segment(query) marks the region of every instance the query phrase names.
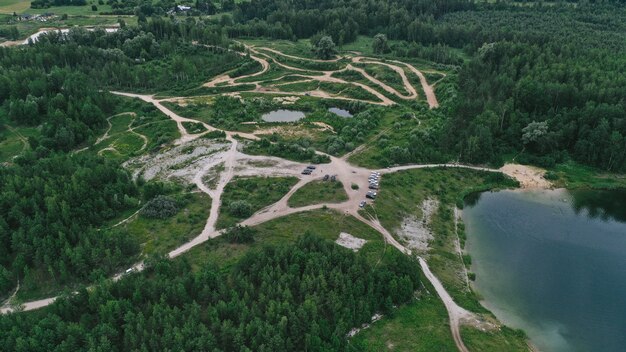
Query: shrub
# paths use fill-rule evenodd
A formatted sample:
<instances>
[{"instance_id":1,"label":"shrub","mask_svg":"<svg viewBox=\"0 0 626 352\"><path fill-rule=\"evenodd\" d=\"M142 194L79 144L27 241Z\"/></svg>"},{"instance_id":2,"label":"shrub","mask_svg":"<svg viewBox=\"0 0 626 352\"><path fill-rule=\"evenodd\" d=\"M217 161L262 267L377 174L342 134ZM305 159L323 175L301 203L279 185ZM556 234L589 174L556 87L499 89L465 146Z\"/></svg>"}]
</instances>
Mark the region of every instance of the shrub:
<instances>
[{"instance_id":1,"label":"shrub","mask_svg":"<svg viewBox=\"0 0 626 352\"><path fill-rule=\"evenodd\" d=\"M242 218L250 216L252 212L252 208L250 204L246 201L242 200L238 200L231 202L228 209L230 214L236 217Z\"/></svg>"},{"instance_id":2,"label":"shrub","mask_svg":"<svg viewBox=\"0 0 626 352\"><path fill-rule=\"evenodd\" d=\"M178 206L176 201L172 198L167 196L159 195L154 198L147 203L145 205L141 210L140 213L143 217L157 219L164 219L170 217L174 215L178 212Z\"/></svg>"},{"instance_id":3,"label":"shrub","mask_svg":"<svg viewBox=\"0 0 626 352\"><path fill-rule=\"evenodd\" d=\"M228 243L236 243L241 244L246 243L250 243L254 242L254 237L257 232L258 231L247 226L236 225L236 226L230 228L225 231L224 236Z\"/></svg>"}]
</instances>

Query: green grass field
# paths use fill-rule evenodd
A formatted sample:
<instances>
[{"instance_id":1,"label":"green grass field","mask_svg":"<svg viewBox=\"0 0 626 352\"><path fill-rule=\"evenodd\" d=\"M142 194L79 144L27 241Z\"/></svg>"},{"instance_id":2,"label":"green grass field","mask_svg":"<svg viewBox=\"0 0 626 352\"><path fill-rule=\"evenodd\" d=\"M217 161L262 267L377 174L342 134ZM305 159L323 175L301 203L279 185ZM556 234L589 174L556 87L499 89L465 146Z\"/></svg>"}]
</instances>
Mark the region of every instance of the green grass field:
<instances>
[{"instance_id":1,"label":"green grass field","mask_svg":"<svg viewBox=\"0 0 626 352\"><path fill-rule=\"evenodd\" d=\"M293 185L297 182L297 178L293 177L237 177L227 184L222 195L222 206L220 210L220 214L216 224L216 228L221 229L233 226L251 215L255 212L277 201L285 195ZM246 203L245 209L239 210L234 210L232 204L233 202Z\"/></svg>"},{"instance_id":2,"label":"green grass field","mask_svg":"<svg viewBox=\"0 0 626 352\"><path fill-rule=\"evenodd\" d=\"M313 204L328 203L339 203L348 199L348 197L343 188L343 184L341 182L319 181L313 181L300 188L292 195L288 201L288 205L291 207L299 207Z\"/></svg>"},{"instance_id":3,"label":"green grass field","mask_svg":"<svg viewBox=\"0 0 626 352\"><path fill-rule=\"evenodd\" d=\"M387 246L381 236L376 231L352 217L341 214L333 210L318 209L314 211L298 213L275 219L254 227L258 231L255 237L255 242L251 244L231 244L221 237L211 240L193 249L182 257L191 262L195 269L206 263L216 264L226 269L234 264L246 251L255 249L267 244L273 244L292 243L300 236L308 232L333 241L339 237L340 232L345 232L368 241L359 251L369 262L375 264L385 259L385 255L395 250L393 247Z\"/></svg>"},{"instance_id":4,"label":"green grass field","mask_svg":"<svg viewBox=\"0 0 626 352\"><path fill-rule=\"evenodd\" d=\"M134 220L119 226L130 235L137 238L142 245L142 253L146 255L155 253L164 254L196 236L202 231L209 215L211 205L211 201L210 197L203 193L188 193L175 196L179 204L179 210L177 214L170 218L164 219L151 219L145 218L139 215Z\"/></svg>"},{"instance_id":5,"label":"green grass field","mask_svg":"<svg viewBox=\"0 0 626 352\"><path fill-rule=\"evenodd\" d=\"M370 326L370 328L363 330L351 339L350 343L360 350L371 352L390 351L405 352L453 352L457 351L449 328L447 312L443 304L434 293L434 289L428 287L428 293L424 293L421 297L406 305L398 307L393 317L386 317Z\"/></svg>"},{"instance_id":6,"label":"green grass field","mask_svg":"<svg viewBox=\"0 0 626 352\"><path fill-rule=\"evenodd\" d=\"M31 8L30 7L31 1L13 0L0 0L0 14L13 14L14 11L19 14Z\"/></svg>"},{"instance_id":7,"label":"green grass field","mask_svg":"<svg viewBox=\"0 0 626 352\"><path fill-rule=\"evenodd\" d=\"M29 136L37 136L39 133L38 129L34 127L24 127L12 128L6 125L0 126L0 162L8 162L25 150L29 148L27 140Z\"/></svg>"}]
</instances>

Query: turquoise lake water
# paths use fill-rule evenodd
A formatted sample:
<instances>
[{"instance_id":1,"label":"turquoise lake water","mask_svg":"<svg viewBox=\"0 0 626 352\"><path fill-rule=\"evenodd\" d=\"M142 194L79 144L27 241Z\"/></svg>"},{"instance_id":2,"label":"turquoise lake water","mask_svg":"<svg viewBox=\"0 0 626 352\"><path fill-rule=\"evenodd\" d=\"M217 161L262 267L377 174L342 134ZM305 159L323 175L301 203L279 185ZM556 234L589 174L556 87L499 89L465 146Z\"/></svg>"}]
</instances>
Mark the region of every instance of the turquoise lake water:
<instances>
[{"instance_id":1,"label":"turquoise lake water","mask_svg":"<svg viewBox=\"0 0 626 352\"><path fill-rule=\"evenodd\" d=\"M609 352L626 351L626 191L587 191L543 190L539 191L506 191L481 193L468 198L463 213L468 238L466 249L472 256L472 271L477 274L475 288L484 300L483 304L508 326L525 330L534 345L544 352L596 351Z\"/></svg>"}]
</instances>

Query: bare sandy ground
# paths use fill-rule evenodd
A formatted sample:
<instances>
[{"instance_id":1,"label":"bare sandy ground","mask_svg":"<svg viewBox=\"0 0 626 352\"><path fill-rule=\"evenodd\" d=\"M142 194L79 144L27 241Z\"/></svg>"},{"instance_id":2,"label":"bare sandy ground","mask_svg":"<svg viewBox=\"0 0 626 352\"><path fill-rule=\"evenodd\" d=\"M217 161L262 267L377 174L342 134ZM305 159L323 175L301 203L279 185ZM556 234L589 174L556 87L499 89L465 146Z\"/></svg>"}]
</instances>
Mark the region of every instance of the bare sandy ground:
<instances>
[{"instance_id":1,"label":"bare sandy ground","mask_svg":"<svg viewBox=\"0 0 626 352\"><path fill-rule=\"evenodd\" d=\"M368 240L361 239L357 237L355 237L350 234L343 232L341 232L338 239L334 242L339 245L349 249L351 249L355 252L356 252L361 248L364 246L367 241Z\"/></svg>"},{"instance_id":2,"label":"bare sandy ground","mask_svg":"<svg viewBox=\"0 0 626 352\"><path fill-rule=\"evenodd\" d=\"M405 242L407 247L418 252L424 253L428 251L429 247L429 242L433 239L433 235L430 229L429 225L431 217L437 209L439 202L434 199L425 199L421 206L421 212L422 214L420 218L413 216L405 218L402 223L400 229L396 231L399 238Z\"/></svg>"},{"instance_id":3,"label":"bare sandy ground","mask_svg":"<svg viewBox=\"0 0 626 352\"><path fill-rule=\"evenodd\" d=\"M505 164L502 168L498 169L503 173L517 180L520 184L521 188L528 189L544 189L551 188L552 184L544 178L545 170L536 167L518 164Z\"/></svg>"}]
</instances>

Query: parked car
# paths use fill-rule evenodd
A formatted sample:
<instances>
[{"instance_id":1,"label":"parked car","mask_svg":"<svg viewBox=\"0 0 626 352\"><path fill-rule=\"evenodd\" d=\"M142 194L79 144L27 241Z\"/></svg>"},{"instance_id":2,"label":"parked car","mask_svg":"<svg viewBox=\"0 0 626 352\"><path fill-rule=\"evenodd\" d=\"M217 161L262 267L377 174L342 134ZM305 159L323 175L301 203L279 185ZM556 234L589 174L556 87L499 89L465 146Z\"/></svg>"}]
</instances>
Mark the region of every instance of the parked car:
<instances>
[{"instance_id":1,"label":"parked car","mask_svg":"<svg viewBox=\"0 0 626 352\"><path fill-rule=\"evenodd\" d=\"M330 178L330 180L331 182L335 182L336 180L336 175L332 175Z\"/></svg>"},{"instance_id":2,"label":"parked car","mask_svg":"<svg viewBox=\"0 0 626 352\"><path fill-rule=\"evenodd\" d=\"M372 184L370 184L369 187L369 189L373 190L377 190L379 188L378 185Z\"/></svg>"},{"instance_id":3,"label":"parked car","mask_svg":"<svg viewBox=\"0 0 626 352\"><path fill-rule=\"evenodd\" d=\"M364 208L367 203L366 201L362 201L359 203L359 207L361 208Z\"/></svg>"},{"instance_id":4,"label":"parked car","mask_svg":"<svg viewBox=\"0 0 626 352\"><path fill-rule=\"evenodd\" d=\"M306 169L315 170L316 168L316 166L312 165L310 165L306 167L308 168Z\"/></svg>"},{"instance_id":5,"label":"parked car","mask_svg":"<svg viewBox=\"0 0 626 352\"><path fill-rule=\"evenodd\" d=\"M312 170L310 169L306 169L302 171L301 174L306 175L310 175L312 172Z\"/></svg>"},{"instance_id":6,"label":"parked car","mask_svg":"<svg viewBox=\"0 0 626 352\"><path fill-rule=\"evenodd\" d=\"M377 194L375 193L377 192L370 191L368 193L367 191L366 198L372 199L375 199Z\"/></svg>"},{"instance_id":7,"label":"parked car","mask_svg":"<svg viewBox=\"0 0 626 352\"><path fill-rule=\"evenodd\" d=\"M327 174L325 176L324 174L323 181L328 181L330 176Z\"/></svg>"}]
</instances>

